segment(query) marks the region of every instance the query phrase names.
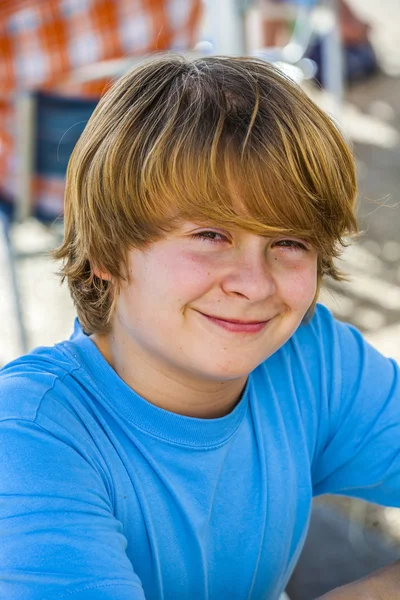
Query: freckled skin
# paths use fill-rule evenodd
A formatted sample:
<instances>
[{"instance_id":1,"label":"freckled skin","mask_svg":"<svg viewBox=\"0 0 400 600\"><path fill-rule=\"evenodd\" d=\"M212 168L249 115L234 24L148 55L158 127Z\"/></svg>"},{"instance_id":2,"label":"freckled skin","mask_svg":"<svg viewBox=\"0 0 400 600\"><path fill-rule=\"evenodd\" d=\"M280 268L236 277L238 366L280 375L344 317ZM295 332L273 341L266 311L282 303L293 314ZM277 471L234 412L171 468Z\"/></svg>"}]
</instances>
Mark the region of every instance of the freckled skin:
<instances>
[{"instance_id":1,"label":"freckled skin","mask_svg":"<svg viewBox=\"0 0 400 600\"><path fill-rule=\"evenodd\" d=\"M130 385L145 396L149 380L154 389L164 389L173 381L175 386L205 391L215 384L228 383L240 391L249 373L287 341L297 328L314 299L317 281L317 253L312 249L302 250L294 246L285 247L279 238L269 239L244 231L229 231L201 226L191 223L183 223L179 229L153 244L144 251L132 250L129 256L129 267L133 277L131 283L122 287L112 325L113 344L110 348L109 338L100 340L93 336L99 347L106 348L111 363ZM268 321L264 329L256 334L233 333L222 329L206 318L204 314L226 319L248 321ZM217 235L218 241L192 236L205 230ZM179 413L179 405L171 408Z\"/></svg>"}]
</instances>

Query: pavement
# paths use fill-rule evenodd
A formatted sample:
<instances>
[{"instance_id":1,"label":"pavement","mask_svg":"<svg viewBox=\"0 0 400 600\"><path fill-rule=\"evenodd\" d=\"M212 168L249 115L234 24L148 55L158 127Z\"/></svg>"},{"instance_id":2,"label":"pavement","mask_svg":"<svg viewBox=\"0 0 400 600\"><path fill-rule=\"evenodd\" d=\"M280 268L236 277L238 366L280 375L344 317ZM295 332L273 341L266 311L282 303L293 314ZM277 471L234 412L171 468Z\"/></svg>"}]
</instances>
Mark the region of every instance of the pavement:
<instances>
[{"instance_id":1,"label":"pavement","mask_svg":"<svg viewBox=\"0 0 400 600\"><path fill-rule=\"evenodd\" d=\"M358 210L361 234L358 240L346 250L343 256L343 268L351 277L349 283L337 285L329 281L322 297L338 317L351 322L361 329L369 341L385 354L400 362L400 207L399 198L400 166L400 76L393 77L383 73L378 76L349 90L343 108L342 120L344 129L354 148L360 188Z\"/></svg>"},{"instance_id":2,"label":"pavement","mask_svg":"<svg viewBox=\"0 0 400 600\"><path fill-rule=\"evenodd\" d=\"M400 550L388 544L386 540L375 531L366 530L351 521L347 517L328 505L319 504L314 506L307 538L302 553L286 590L290 600L310 600L319 597L335 588L365 577L373 571L380 569L400 558Z\"/></svg>"}]
</instances>

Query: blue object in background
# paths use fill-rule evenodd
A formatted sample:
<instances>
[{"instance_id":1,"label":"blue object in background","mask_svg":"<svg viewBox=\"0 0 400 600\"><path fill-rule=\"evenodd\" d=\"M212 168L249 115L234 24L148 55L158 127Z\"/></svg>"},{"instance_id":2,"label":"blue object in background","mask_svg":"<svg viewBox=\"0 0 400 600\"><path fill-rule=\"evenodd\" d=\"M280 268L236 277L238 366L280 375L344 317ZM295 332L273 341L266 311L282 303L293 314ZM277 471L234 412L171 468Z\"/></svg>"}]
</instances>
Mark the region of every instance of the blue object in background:
<instances>
[{"instance_id":1,"label":"blue object in background","mask_svg":"<svg viewBox=\"0 0 400 600\"><path fill-rule=\"evenodd\" d=\"M99 99L70 98L39 93L36 96L36 121L35 126L36 130L35 141L35 174L46 176L65 175L70 156L93 111Z\"/></svg>"}]
</instances>

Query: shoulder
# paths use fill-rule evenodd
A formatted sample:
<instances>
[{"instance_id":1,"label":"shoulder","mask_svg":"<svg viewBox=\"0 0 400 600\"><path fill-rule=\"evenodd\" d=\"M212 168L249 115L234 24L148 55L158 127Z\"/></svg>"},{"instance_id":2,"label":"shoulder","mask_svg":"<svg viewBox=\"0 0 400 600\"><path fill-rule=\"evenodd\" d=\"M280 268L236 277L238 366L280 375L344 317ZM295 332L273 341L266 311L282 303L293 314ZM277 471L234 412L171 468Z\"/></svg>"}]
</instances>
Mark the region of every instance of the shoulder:
<instances>
[{"instance_id":1,"label":"shoulder","mask_svg":"<svg viewBox=\"0 0 400 600\"><path fill-rule=\"evenodd\" d=\"M342 377L360 370L369 370L373 367L392 373L393 368L397 366L394 360L384 356L374 347L368 341L356 327L348 323L336 319L324 305L318 305L311 321L299 327L291 342L292 347L297 345L303 349L311 348L316 351L325 364L330 362L334 368L339 369Z\"/></svg>"},{"instance_id":2,"label":"shoulder","mask_svg":"<svg viewBox=\"0 0 400 600\"><path fill-rule=\"evenodd\" d=\"M266 379L285 396L292 390L293 394L310 398L315 393L318 397L326 389L329 382L335 374L335 360L334 356L340 354L340 335L337 330L342 326L334 317L327 307L318 303L311 319L300 324L294 334L271 356L264 361L257 370L257 378L262 377L262 386Z\"/></svg>"},{"instance_id":3,"label":"shoulder","mask_svg":"<svg viewBox=\"0 0 400 600\"><path fill-rule=\"evenodd\" d=\"M357 328L347 323L337 320L327 308L318 304L313 318L306 324L300 326L294 336L282 349L289 362L292 374L301 373L302 379L307 379L324 395L330 411L334 409L341 410L347 400L361 394L366 398L371 396L388 398L395 387L397 399L399 394L398 383L400 375L399 367L394 360L384 356L368 342Z\"/></svg>"},{"instance_id":4,"label":"shoulder","mask_svg":"<svg viewBox=\"0 0 400 600\"><path fill-rule=\"evenodd\" d=\"M97 387L89 388L92 383L86 372L84 361L79 351L79 345L68 340L51 347L40 347L10 363L0 370L0 464L13 453L15 460L21 464L28 459L32 472L39 473L42 466L44 473L48 468L55 469L67 476L63 469L75 469L77 475L83 463L78 456L95 468L111 491L112 484L108 469L103 457L104 448L102 446L108 435L96 416L93 405L97 400Z\"/></svg>"},{"instance_id":5,"label":"shoulder","mask_svg":"<svg viewBox=\"0 0 400 600\"><path fill-rule=\"evenodd\" d=\"M350 327L347 323L342 323L335 318L330 310L325 305L317 304L311 319L302 323L294 335L293 339L295 340L308 341L309 344L330 341L337 341L337 329L341 327Z\"/></svg>"},{"instance_id":6,"label":"shoulder","mask_svg":"<svg viewBox=\"0 0 400 600\"><path fill-rule=\"evenodd\" d=\"M9 363L0 370L0 420L14 419L35 420L43 399L70 375L81 367L76 358L71 353L66 351L63 344L57 344L52 347L41 347Z\"/></svg>"},{"instance_id":7,"label":"shoulder","mask_svg":"<svg viewBox=\"0 0 400 600\"><path fill-rule=\"evenodd\" d=\"M349 382L353 384L355 374L368 370L372 363L379 372L394 371L390 360L380 355L378 351L370 346L359 331L351 325L337 320L328 308L318 303L311 320L301 324L289 340L272 356L265 361L261 366L265 373L276 380L289 382L298 389L304 385L320 394L329 391L338 390Z\"/></svg>"},{"instance_id":8,"label":"shoulder","mask_svg":"<svg viewBox=\"0 0 400 600\"><path fill-rule=\"evenodd\" d=\"M306 356L308 352L315 357L319 357L324 363L337 360L343 352L347 353L350 346L359 348L367 343L360 332L353 326L348 323L340 321L334 317L330 310L325 305L317 304L316 308L312 317L309 321L301 324L295 333L283 348L290 353L295 353L301 350Z\"/></svg>"},{"instance_id":9,"label":"shoulder","mask_svg":"<svg viewBox=\"0 0 400 600\"><path fill-rule=\"evenodd\" d=\"M274 359L280 362L284 361L289 364L291 369L296 362L317 364L330 362L334 354L339 350L342 343L342 329L347 329L352 326L338 321L327 307L318 303L311 318L302 322L294 333L290 338L274 355Z\"/></svg>"}]
</instances>

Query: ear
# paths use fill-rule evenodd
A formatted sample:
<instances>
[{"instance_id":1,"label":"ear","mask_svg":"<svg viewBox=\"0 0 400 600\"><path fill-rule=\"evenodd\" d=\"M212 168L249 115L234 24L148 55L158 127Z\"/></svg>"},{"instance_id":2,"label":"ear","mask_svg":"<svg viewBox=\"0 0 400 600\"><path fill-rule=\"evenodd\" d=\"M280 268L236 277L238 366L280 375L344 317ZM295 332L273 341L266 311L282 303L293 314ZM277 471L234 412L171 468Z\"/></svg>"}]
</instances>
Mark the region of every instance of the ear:
<instances>
[{"instance_id":1,"label":"ear","mask_svg":"<svg viewBox=\"0 0 400 600\"><path fill-rule=\"evenodd\" d=\"M107 281L111 281L112 277L111 276L108 272L102 270L96 267L93 267L93 273L100 279Z\"/></svg>"}]
</instances>

